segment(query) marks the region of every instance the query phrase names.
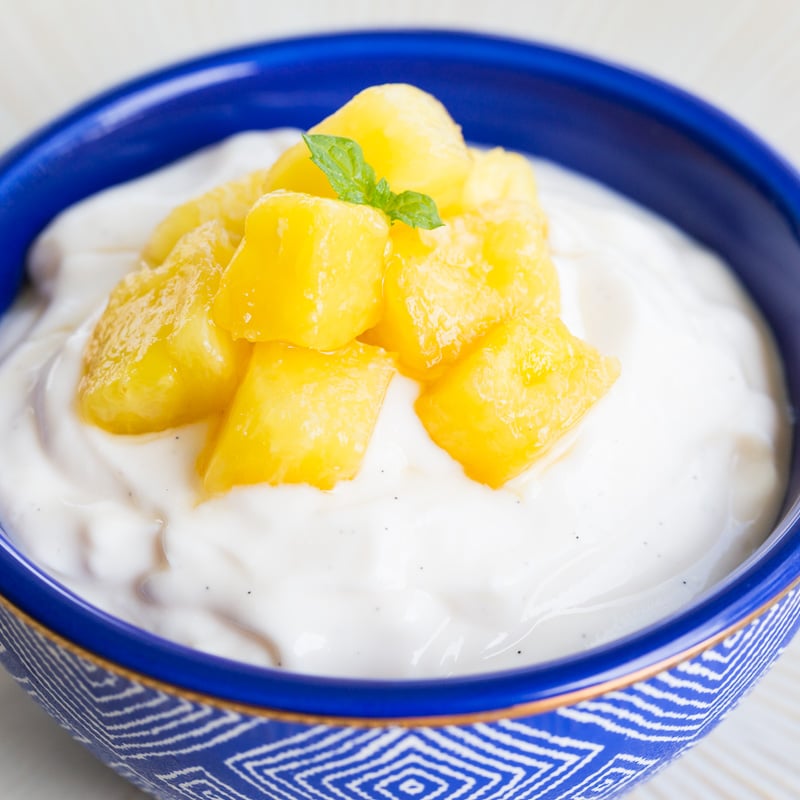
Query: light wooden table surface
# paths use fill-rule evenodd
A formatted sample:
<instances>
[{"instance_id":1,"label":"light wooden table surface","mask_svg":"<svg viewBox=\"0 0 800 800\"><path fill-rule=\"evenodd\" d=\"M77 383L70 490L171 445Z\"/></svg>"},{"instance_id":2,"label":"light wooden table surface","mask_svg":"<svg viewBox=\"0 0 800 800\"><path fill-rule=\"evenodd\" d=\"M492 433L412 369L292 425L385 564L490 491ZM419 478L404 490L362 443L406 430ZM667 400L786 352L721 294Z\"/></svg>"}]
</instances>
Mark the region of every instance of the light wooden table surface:
<instances>
[{"instance_id":1,"label":"light wooden table surface","mask_svg":"<svg viewBox=\"0 0 800 800\"><path fill-rule=\"evenodd\" d=\"M646 71L686 88L736 116L795 163L800 165L800 3L789 0L615 0L396 0L390 3L373 0L293 0L287 4L257 0L64 0L0 0L0 150L79 100L145 70L214 49L283 36L352 28L407 27L459 28L522 37L576 49ZM797 800L800 796L800 639L750 697L701 745L632 796L632 800ZM136 800L144 796L108 771L62 733L4 674L0 672L0 796L5 800Z\"/></svg>"}]
</instances>

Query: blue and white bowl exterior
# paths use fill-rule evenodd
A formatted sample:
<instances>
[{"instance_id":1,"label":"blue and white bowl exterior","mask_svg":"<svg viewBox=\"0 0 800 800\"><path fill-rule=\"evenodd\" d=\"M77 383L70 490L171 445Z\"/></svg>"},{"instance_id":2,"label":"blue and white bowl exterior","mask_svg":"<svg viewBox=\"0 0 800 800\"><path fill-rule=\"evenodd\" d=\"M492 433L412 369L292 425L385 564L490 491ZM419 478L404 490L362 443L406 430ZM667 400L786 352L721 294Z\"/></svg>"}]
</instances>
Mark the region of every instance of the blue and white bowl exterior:
<instances>
[{"instance_id":1,"label":"blue and white bowl exterior","mask_svg":"<svg viewBox=\"0 0 800 800\"><path fill-rule=\"evenodd\" d=\"M657 772L701 738L725 716L778 657L800 624L800 589L793 590L744 627L693 658L636 683L542 713L483 722L371 725L316 720L298 721L210 702L167 686L154 686L81 654L28 623L6 605L0 605L0 661L26 691L65 729L109 766L143 790L162 800L357 800L605 800L616 797Z\"/></svg>"},{"instance_id":2,"label":"blue and white bowl exterior","mask_svg":"<svg viewBox=\"0 0 800 800\"><path fill-rule=\"evenodd\" d=\"M159 798L218 800L250 799L475 800L596 800L613 797L661 768L714 727L780 654L800 621L800 457L793 457L784 509L770 538L750 560L691 607L633 636L572 659L491 675L422 682L339 681L258 669L193 653L111 619L74 596L31 564L0 531L0 662L55 719L120 774ZM274 43L217 55L146 77L89 103L21 145L0 161L0 314L14 298L23 280L25 251L44 225L66 206L102 188L141 175L193 150L248 128L307 127L371 83L407 80L442 98L471 141L532 152L599 179L669 219L728 260L768 320L785 363L787 388L795 410L800 399L800 177L751 134L700 101L650 79L562 51L489 37L439 32L386 32L338 35ZM800 453L800 430L794 429L793 449Z\"/></svg>"}]
</instances>

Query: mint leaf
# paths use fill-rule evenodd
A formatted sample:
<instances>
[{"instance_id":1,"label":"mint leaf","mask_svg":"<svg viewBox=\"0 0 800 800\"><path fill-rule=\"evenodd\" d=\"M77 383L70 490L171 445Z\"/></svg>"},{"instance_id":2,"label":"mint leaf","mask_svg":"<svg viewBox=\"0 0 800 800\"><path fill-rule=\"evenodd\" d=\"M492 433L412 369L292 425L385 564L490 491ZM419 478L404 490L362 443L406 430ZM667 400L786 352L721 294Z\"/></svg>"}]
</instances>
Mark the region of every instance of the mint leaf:
<instances>
[{"instance_id":1,"label":"mint leaf","mask_svg":"<svg viewBox=\"0 0 800 800\"><path fill-rule=\"evenodd\" d=\"M374 188L371 197L370 204L380 209L385 210L392 200L393 194L385 178L381 178L381 179Z\"/></svg>"},{"instance_id":2,"label":"mint leaf","mask_svg":"<svg viewBox=\"0 0 800 800\"><path fill-rule=\"evenodd\" d=\"M439 215L437 207L432 198L425 194L413 191L405 191L392 197L388 207L384 209L391 219L400 221L412 227L419 227L425 229L431 229L442 226L444 224Z\"/></svg>"},{"instance_id":3,"label":"mint leaf","mask_svg":"<svg viewBox=\"0 0 800 800\"><path fill-rule=\"evenodd\" d=\"M443 225L434 200L427 195L409 190L398 194L393 193L385 177L376 182L375 170L365 160L361 146L350 138L320 134L303 134L303 139L311 154L311 161L322 170L339 199L356 204L369 205L383 211L389 216L390 222L399 221L411 227L432 229Z\"/></svg>"},{"instance_id":4,"label":"mint leaf","mask_svg":"<svg viewBox=\"0 0 800 800\"><path fill-rule=\"evenodd\" d=\"M348 202L359 204L371 204L369 199L375 187L375 172L365 160L360 145L353 140L345 138L320 134L307 135L303 133L303 138L311 153L311 161L322 170L339 198Z\"/></svg>"}]
</instances>

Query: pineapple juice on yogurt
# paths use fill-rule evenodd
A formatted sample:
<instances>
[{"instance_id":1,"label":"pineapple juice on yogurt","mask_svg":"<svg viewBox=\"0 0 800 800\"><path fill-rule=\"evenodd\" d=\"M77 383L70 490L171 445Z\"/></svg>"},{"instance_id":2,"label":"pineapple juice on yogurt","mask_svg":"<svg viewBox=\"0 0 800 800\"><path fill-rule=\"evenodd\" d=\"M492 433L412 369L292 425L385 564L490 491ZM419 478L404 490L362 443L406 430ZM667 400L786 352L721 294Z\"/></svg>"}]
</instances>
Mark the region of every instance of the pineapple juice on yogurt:
<instances>
[{"instance_id":1,"label":"pineapple juice on yogurt","mask_svg":"<svg viewBox=\"0 0 800 800\"><path fill-rule=\"evenodd\" d=\"M728 573L764 540L782 497L787 464L788 412L778 357L760 317L722 262L666 224L598 185L546 163L532 164L517 153L470 150L442 105L413 86L389 85L367 89L302 137L294 131L243 134L158 172L88 199L63 214L42 234L31 255L32 288L0 326L0 431L14 474L0 478L0 518L12 539L51 574L97 606L159 635L229 658L316 674L373 677L430 677L515 667L573 653L629 633L683 606Z\"/></svg>"}]
</instances>

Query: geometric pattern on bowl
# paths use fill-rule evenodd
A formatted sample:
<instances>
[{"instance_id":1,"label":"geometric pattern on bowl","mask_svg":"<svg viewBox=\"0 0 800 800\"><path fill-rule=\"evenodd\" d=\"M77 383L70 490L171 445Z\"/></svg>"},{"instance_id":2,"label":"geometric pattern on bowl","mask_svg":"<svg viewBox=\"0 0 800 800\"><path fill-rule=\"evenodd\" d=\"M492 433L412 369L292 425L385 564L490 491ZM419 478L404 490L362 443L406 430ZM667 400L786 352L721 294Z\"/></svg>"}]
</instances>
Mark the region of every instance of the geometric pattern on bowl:
<instances>
[{"instance_id":1,"label":"geometric pattern on bowl","mask_svg":"<svg viewBox=\"0 0 800 800\"><path fill-rule=\"evenodd\" d=\"M269 712L209 702L173 687L153 685L86 656L33 625L7 604L0 604L0 661L27 693L68 732L114 770L160 800L494 800L604 800L621 795L687 749L719 722L775 661L800 625L800 588L795 588L746 626L695 657L638 683L565 707L522 718L440 725L381 725L379 721L342 725L310 719L306 722L270 718Z\"/></svg>"}]
</instances>

